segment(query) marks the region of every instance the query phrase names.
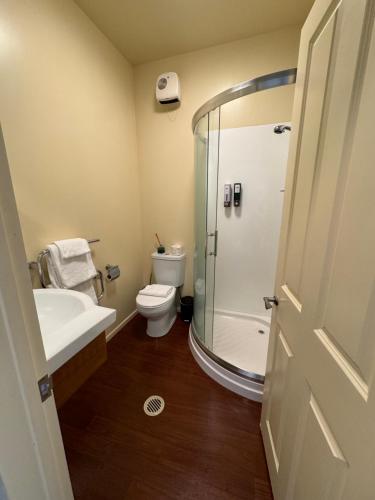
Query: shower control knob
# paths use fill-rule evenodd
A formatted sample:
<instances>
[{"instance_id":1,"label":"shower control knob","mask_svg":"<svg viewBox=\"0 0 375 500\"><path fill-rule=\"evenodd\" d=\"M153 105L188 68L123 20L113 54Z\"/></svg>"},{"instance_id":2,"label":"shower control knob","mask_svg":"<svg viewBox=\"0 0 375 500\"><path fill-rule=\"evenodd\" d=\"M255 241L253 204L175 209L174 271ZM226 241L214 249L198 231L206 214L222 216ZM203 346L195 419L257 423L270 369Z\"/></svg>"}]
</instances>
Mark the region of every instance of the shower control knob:
<instances>
[{"instance_id":1,"label":"shower control knob","mask_svg":"<svg viewBox=\"0 0 375 500\"><path fill-rule=\"evenodd\" d=\"M264 302L265 306L266 311L267 310L271 308L272 308L273 304L277 306L278 304L278 298L275 296L271 296L273 297L263 297Z\"/></svg>"}]
</instances>

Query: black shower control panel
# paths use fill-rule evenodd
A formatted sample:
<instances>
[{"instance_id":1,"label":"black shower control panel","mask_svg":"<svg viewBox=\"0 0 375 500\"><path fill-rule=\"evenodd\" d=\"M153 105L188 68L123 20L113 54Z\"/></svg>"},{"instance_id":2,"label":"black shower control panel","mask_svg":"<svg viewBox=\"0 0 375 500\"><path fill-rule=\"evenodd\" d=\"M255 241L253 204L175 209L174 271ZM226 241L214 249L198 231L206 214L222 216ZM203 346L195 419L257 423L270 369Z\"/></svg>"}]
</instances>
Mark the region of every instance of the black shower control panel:
<instances>
[{"instance_id":1,"label":"black shower control panel","mask_svg":"<svg viewBox=\"0 0 375 500\"><path fill-rule=\"evenodd\" d=\"M241 183L235 183L234 186L234 196L233 198L235 207L239 207L241 203L241 194L242 190Z\"/></svg>"},{"instance_id":2,"label":"black shower control panel","mask_svg":"<svg viewBox=\"0 0 375 500\"><path fill-rule=\"evenodd\" d=\"M229 207L231 206L232 192L232 188L231 184L225 184L224 187L224 207Z\"/></svg>"}]
</instances>

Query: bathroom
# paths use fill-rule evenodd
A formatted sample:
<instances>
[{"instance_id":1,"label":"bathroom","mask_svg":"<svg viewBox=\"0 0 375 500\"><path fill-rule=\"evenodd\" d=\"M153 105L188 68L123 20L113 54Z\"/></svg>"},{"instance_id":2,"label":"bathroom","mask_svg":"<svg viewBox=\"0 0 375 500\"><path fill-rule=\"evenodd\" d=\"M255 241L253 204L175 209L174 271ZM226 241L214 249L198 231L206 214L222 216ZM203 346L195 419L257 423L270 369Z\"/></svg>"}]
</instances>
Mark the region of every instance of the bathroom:
<instances>
[{"instance_id":1,"label":"bathroom","mask_svg":"<svg viewBox=\"0 0 375 500\"><path fill-rule=\"evenodd\" d=\"M0 413L0 500L189 498L240 499L371 498L373 478L369 467L375 444L368 424L373 416L372 373L374 346L367 333L374 319L361 304L370 304L372 293L371 189L374 179L370 166L357 179L351 175L355 165L367 168L373 155L368 116L375 101L367 90L372 83L374 1L294 0L261 4L252 0L198 2L67 0L3 0L0 11L0 177L0 335L2 409ZM90 280L59 285L53 274L54 249L63 250L70 240L85 249L75 255L91 269ZM355 421L363 456L350 439L351 422ZM163 104L162 78L170 78L174 86ZM181 299L194 297L194 310L181 306ZM345 279L352 283L351 303L345 291ZM332 394L345 394L348 406ZM78 288L89 281L89 291Z\"/></svg>"}]
</instances>

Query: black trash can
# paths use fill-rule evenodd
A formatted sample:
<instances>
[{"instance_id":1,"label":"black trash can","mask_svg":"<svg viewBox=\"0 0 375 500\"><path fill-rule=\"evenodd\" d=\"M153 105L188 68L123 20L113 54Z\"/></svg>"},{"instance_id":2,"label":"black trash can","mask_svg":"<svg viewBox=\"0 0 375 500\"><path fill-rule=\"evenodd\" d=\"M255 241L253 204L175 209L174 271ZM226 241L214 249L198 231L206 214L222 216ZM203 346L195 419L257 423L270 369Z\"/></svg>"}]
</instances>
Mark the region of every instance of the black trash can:
<instances>
[{"instance_id":1,"label":"black trash can","mask_svg":"<svg viewBox=\"0 0 375 500\"><path fill-rule=\"evenodd\" d=\"M185 322L191 323L193 312L193 304L194 300L193 297L189 296L184 296L186 297L182 297L180 302L181 308L181 319Z\"/></svg>"}]
</instances>

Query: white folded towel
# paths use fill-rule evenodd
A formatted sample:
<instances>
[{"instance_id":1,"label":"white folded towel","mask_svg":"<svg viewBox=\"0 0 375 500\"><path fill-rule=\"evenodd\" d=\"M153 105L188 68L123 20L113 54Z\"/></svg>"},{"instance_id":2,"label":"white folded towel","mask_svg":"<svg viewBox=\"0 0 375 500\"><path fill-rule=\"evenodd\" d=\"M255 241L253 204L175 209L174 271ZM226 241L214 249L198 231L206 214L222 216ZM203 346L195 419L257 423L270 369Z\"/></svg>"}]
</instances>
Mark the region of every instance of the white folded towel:
<instances>
[{"instance_id":1,"label":"white folded towel","mask_svg":"<svg viewBox=\"0 0 375 500\"><path fill-rule=\"evenodd\" d=\"M73 290L78 291L87 295L93 300L94 304L98 304L97 294L96 293L93 284L92 280L89 280L73 288ZM47 285L47 288L58 288L52 285L52 283Z\"/></svg>"},{"instance_id":2,"label":"white folded towel","mask_svg":"<svg viewBox=\"0 0 375 500\"><path fill-rule=\"evenodd\" d=\"M97 273L91 257L91 253L89 253L68 259L62 259L58 248L54 243L47 246L49 252L47 256L47 265L51 283L56 288L66 288L71 289L95 277Z\"/></svg>"},{"instance_id":3,"label":"white folded towel","mask_svg":"<svg viewBox=\"0 0 375 500\"><path fill-rule=\"evenodd\" d=\"M86 239L80 238L76 238L72 239L58 240L53 242L58 248L62 259L67 259L87 254L91 251L88 243Z\"/></svg>"},{"instance_id":4,"label":"white folded towel","mask_svg":"<svg viewBox=\"0 0 375 500\"><path fill-rule=\"evenodd\" d=\"M90 297L93 300L94 304L98 304L98 301L94 286L92 280L89 280L74 287L73 290L75 290L84 293Z\"/></svg>"},{"instance_id":5,"label":"white folded towel","mask_svg":"<svg viewBox=\"0 0 375 500\"><path fill-rule=\"evenodd\" d=\"M144 295L159 297L165 298L172 293L174 287L166 285L152 284L154 285L148 285L143 289L139 290L139 294Z\"/></svg>"}]
</instances>

